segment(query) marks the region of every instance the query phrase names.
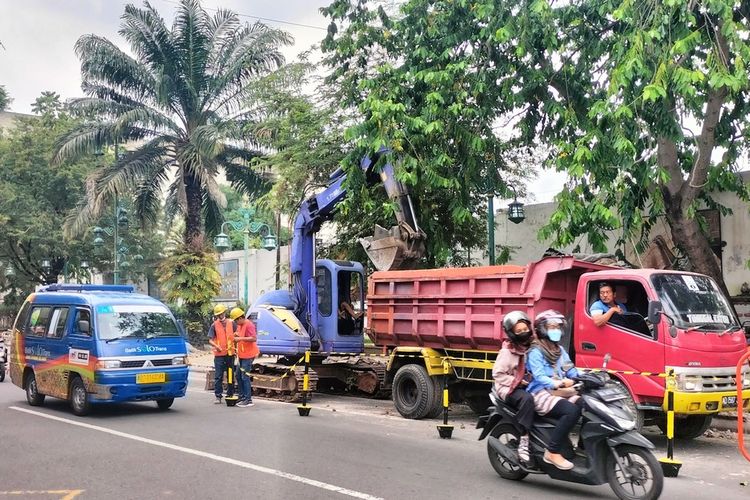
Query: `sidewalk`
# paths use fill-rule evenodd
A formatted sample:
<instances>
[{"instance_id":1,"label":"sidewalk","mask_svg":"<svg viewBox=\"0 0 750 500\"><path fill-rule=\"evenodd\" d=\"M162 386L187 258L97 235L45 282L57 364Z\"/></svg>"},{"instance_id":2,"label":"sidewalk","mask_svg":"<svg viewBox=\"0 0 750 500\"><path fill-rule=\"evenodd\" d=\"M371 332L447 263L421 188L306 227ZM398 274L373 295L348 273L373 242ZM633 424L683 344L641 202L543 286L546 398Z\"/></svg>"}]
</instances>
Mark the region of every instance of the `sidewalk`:
<instances>
[{"instance_id":1,"label":"sidewalk","mask_svg":"<svg viewBox=\"0 0 750 500\"><path fill-rule=\"evenodd\" d=\"M190 353L188 357L189 365L191 371L196 372L205 373L211 369L213 369L214 364L213 361L213 354L209 351L196 350L196 351Z\"/></svg>"}]
</instances>

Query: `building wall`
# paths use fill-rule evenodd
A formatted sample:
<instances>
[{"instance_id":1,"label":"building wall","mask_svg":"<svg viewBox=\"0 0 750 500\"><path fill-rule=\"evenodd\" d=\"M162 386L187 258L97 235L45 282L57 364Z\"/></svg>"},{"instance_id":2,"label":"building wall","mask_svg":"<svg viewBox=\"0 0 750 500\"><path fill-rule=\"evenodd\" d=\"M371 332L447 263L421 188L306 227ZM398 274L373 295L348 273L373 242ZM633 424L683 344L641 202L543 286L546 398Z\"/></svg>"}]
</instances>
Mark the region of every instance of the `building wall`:
<instances>
[{"instance_id":1,"label":"building wall","mask_svg":"<svg viewBox=\"0 0 750 500\"><path fill-rule=\"evenodd\" d=\"M251 304L263 293L276 289L275 281L276 261L276 250L250 249L248 253L248 299ZM222 275L222 291L216 300L229 306L244 300L245 273L244 258L244 250L226 251L220 255L219 270ZM281 271L280 276L282 289L288 288L289 279L289 246L281 246L280 250Z\"/></svg>"},{"instance_id":2,"label":"building wall","mask_svg":"<svg viewBox=\"0 0 750 500\"><path fill-rule=\"evenodd\" d=\"M558 205L553 202L524 206L526 219L517 225L509 221L507 217L507 209L497 210L495 217L495 241L496 245L510 246L511 250L509 264L524 265L540 259L544 253L552 244L548 241L539 241L538 236L539 230L546 225ZM572 252L576 245L580 245L579 253L595 253L585 238L581 238L577 243L564 248L555 248L564 252ZM614 252L614 245L619 235L615 232L610 232L608 253ZM482 263L487 264L486 254Z\"/></svg>"},{"instance_id":3,"label":"building wall","mask_svg":"<svg viewBox=\"0 0 750 500\"><path fill-rule=\"evenodd\" d=\"M732 193L720 193L714 198L723 205L732 209L732 215L718 216L721 241L726 242L722 250L721 262L725 282L732 298L741 295L740 290L744 282L750 284L750 270L747 265L750 258L750 213L748 205ZM521 224L514 224L507 220L507 209L497 210L496 217L495 241L497 245L509 245L512 249L512 255L509 263L523 265L540 258L546 249L550 246L549 242L540 242L537 237L540 228L545 225L556 207L556 203L545 203L525 206L526 219ZM654 226L651 235L652 246L641 254L635 252L632 245L626 245L625 252L626 258L635 265L641 267L659 267L664 260L655 247L674 253L674 247L667 224L662 220ZM616 240L620 234L616 231L609 233L609 252L614 252ZM594 253L584 236L580 241L580 253ZM746 182L750 180L750 171L742 174ZM571 251L575 244L566 248L557 250ZM487 259L485 254L482 262L486 265ZM750 305L748 316L750 320Z\"/></svg>"}]
</instances>

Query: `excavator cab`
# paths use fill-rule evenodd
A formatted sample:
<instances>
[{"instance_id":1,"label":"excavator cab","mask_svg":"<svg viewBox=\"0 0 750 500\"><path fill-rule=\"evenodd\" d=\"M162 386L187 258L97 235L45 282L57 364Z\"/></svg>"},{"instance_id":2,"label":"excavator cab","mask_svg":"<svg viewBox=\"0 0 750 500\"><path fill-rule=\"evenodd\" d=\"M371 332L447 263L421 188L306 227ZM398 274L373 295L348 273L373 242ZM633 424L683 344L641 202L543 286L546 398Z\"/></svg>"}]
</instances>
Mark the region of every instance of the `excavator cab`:
<instances>
[{"instance_id":1,"label":"excavator cab","mask_svg":"<svg viewBox=\"0 0 750 500\"><path fill-rule=\"evenodd\" d=\"M320 352L342 352L347 353L362 352L363 346L363 329L364 315L363 311L364 297L364 269L361 263L346 261L334 261L326 259L318 259L316 269L316 281L318 304L318 315L317 322L320 339Z\"/></svg>"}]
</instances>

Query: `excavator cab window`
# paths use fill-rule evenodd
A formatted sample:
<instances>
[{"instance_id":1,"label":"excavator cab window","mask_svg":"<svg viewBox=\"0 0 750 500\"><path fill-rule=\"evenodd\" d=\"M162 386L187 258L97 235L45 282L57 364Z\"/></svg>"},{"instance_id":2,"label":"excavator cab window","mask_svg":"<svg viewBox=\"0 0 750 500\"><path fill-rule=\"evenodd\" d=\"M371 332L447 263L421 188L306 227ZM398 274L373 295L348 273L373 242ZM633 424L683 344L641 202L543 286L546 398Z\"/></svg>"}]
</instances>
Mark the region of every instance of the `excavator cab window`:
<instances>
[{"instance_id":1,"label":"excavator cab window","mask_svg":"<svg viewBox=\"0 0 750 500\"><path fill-rule=\"evenodd\" d=\"M332 295L331 291L332 285L331 272L327 268L321 267L317 267L316 272L316 280L318 299L318 309L320 314L327 317L331 315L333 310L332 305Z\"/></svg>"},{"instance_id":2,"label":"excavator cab window","mask_svg":"<svg viewBox=\"0 0 750 500\"><path fill-rule=\"evenodd\" d=\"M362 331L364 313L362 310L362 281L361 276L358 272L344 271L338 271L337 276L339 317L338 326L338 331L339 335L359 335Z\"/></svg>"}]
</instances>

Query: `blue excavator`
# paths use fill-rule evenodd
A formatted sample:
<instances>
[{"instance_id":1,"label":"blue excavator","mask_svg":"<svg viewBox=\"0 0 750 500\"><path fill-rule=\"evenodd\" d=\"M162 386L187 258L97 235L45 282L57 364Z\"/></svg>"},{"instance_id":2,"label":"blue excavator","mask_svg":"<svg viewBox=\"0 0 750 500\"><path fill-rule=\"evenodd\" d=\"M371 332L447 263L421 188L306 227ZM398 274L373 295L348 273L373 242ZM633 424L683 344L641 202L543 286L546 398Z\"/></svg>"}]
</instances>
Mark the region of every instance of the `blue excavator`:
<instances>
[{"instance_id":1,"label":"blue excavator","mask_svg":"<svg viewBox=\"0 0 750 500\"><path fill-rule=\"evenodd\" d=\"M282 399L294 399L302 386L302 367L299 361L306 351L311 350L310 390L342 390L377 397L386 397L390 392L384 381L385 367L380 361L358 355L364 352L364 330L365 278L363 265L357 262L316 259L316 236L325 222L332 219L338 206L346 197L346 173L340 168L330 175L327 187L303 202L295 220L291 249L290 268L292 275L292 289L267 292L258 298L250 309L248 317L256 323L261 354L278 357L276 362L267 362L264 357L254 364L253 383L254 391L264 392ZM396 179L393 164L383 161L383 166L377 166L380 155L365 158L359 163L369 186L382 183L390 200L394 202L397 224L389 229L375 225L374 235L360 240L376 270L413 269L425 253L425 234L418 226L412 201L404 185ZM349 304L354 314L342 320L339 310L343 302Z\"/></svg>"}]
</instances>

